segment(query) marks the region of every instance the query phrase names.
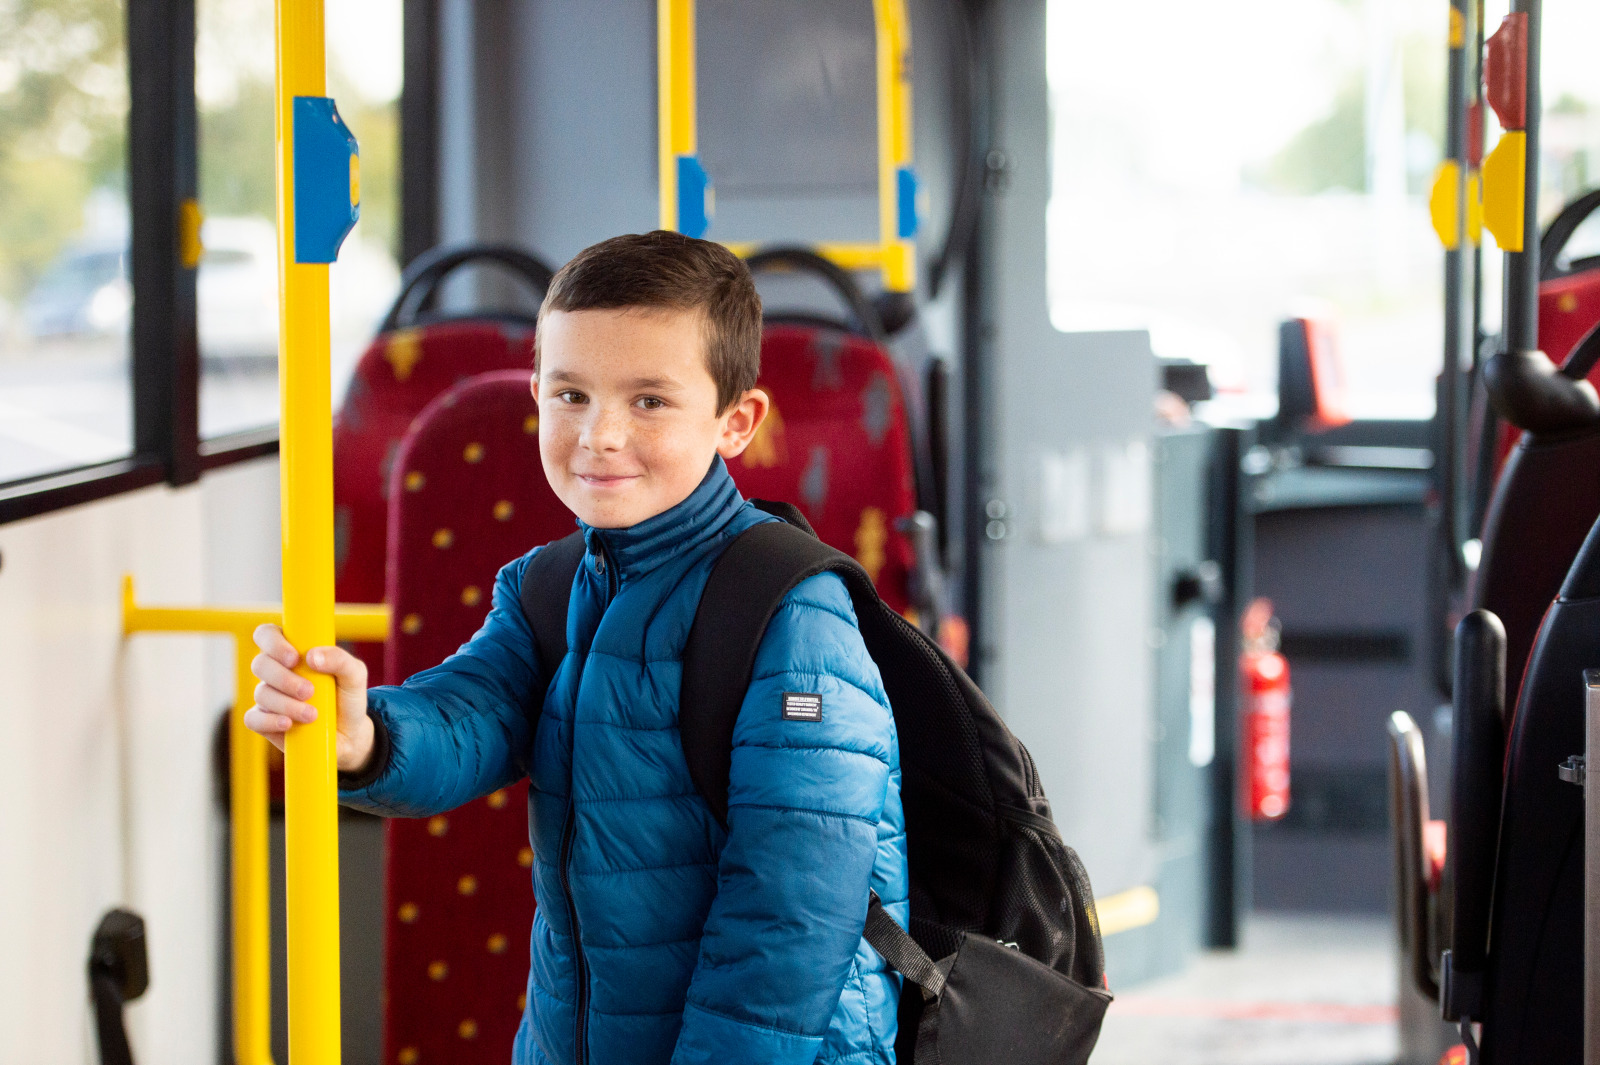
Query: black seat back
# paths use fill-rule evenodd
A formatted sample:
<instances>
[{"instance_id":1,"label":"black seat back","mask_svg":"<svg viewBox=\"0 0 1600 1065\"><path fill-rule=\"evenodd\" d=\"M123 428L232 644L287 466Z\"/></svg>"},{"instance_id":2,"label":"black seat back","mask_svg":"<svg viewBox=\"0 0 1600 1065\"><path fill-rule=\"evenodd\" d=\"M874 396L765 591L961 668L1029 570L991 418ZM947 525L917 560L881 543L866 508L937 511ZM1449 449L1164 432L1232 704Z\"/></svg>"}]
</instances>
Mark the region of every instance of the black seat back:
<instances>
[{"instance_id":1,"label":"black seat back","mask_svg":"<svg viewBox=\"0 0 1600 1065\"><path fill-rule=\"evenodd\" d=\"M1542 616L1557 593L1579 547L1600 512L1600 427L1557 436L1524 435L1507 461L1496 484L1484 524L1481 563L1472 585L1471 606L1493 612L1500 620L1505 630L1507 703L1514 704Z\"/></svg>"},{"instance_id":2,"label":"black seat back","mask_svg":"<svg viewBox=\"0 0 1600 1065\"><path fill-rule=\"evenodd\" d=\"M1585 670L1600 663L1600 528L1598 524L1588 535L1538 633L1509 729L1482 1019L1484 1064L1538 1062L1542 1065L1578 1065L1583 1055L1583 790L1560 780L1557 769L1565 759L1584 750Z\"/></svg>"},{"instance_id":3,"label":"black seat back","mask_svg":"<svg viewBox=\"0 0 1600 1065\"><path fill-rule=\"evenodd\" d=\"M1465 616L1456 628L1453 699L1449 841L1445 879L1452 897L1444 908L1450 922L1445 944L1451 954L1444 974L1443 1019L1480 1018L1503 788L1505 672L1505 632L1495 614L1479 609Z\"/></svg>"}]
</instances>

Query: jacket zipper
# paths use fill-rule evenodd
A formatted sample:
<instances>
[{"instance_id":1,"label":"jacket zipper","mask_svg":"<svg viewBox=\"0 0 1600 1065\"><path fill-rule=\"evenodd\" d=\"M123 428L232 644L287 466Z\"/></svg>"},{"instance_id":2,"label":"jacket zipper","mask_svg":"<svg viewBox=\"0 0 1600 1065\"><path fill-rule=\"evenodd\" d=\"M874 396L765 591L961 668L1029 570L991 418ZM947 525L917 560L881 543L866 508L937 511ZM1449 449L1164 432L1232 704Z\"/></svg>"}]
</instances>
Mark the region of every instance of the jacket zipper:
<instances>
[{"instance_id":1,"label":"jacket zipper","mask_svg":"<svg viewBox=\"0 0 1600 1065\"><path fill-rule=\"evenodd\" d=\"M577 986L574 1055L575 1065L583 1065L587 1060L587 1017L589 993L588 967L583 947L578 913L570 882L570 860L576 833L576 806L569 779L569 808L563 831L559 858L562 882L575 949ZM603 543L596 546L596 571L606 577L607 594L604 606L608 607L617 592L618 580L614 564L609 564ZM575 759L576 728L574 723L573 743L574 747L569 758L569 766Z\"/></svg>"},{"instance_id":2,"label":"jacket zipper","mask_svg":"<svg viewBox=\"0 0 1600 1065\"><path fill-rule=\"evenodd\" d=\"M563 832L560 859L562 885L566 900L570 926L575 947L577 991L576 1004L574 1059L576 1065L582 1065L586 1060L586 1040L588 997L588 975L586 959L582 945L578 914L570 883L569 867L575 831L575 802L569 796L569 810Z\"/></svg>"}]
</instances>

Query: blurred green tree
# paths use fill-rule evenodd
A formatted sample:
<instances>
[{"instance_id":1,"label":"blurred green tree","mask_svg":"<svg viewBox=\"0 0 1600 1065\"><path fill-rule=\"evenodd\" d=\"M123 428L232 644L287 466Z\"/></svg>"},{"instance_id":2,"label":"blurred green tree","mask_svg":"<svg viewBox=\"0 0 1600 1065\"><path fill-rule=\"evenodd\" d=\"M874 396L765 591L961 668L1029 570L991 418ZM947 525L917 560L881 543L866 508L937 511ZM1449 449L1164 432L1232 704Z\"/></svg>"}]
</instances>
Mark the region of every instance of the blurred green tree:
<instances>
[{"instance_id":1,"label":"blurred green tree","mask_svg":"<svg viewBox=\"0 0 1600 1065\"><path fill-rule=\"evenodd\" d=\"M0 0L0 297L13 299L22 294L83 226L85 201L94 188L126 188L125 146L128 93L125 58L123 5L117 0Z\"/></svg>"}]
</instances>

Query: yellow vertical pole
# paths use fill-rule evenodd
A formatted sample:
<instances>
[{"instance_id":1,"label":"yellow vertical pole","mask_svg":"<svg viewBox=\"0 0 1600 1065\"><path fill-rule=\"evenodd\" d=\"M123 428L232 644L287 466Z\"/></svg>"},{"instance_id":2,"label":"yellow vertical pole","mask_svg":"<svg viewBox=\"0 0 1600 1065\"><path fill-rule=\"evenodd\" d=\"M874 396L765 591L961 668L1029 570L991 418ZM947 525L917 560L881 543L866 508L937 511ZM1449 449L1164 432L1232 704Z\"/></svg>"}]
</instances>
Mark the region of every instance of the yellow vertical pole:
<instances>
[{"instance_id":1,"label":"yellow vertical pole","mask_svg":"<svg viewBox=\"0 0 1600 1065\"><path fill-rule=\"evenodd\" d=\"M910 37L904 0L874 0L876 41L877 108L880 230L885 288L896 291L910 291L915 285L915 241L899 236L899 170L911 166L912 152Z\"/></svg>"},{"instance_id":2,"label":"yellow vertical pole","mask_svg":"<svg viewBox=\"0 0 1600 1065\"><path fill-rule=\"evenodd\" d=\"M695 58L695 0L658 0L658 144L660 229L679 230L678 156L695 154L697 149Z\"/></svg>"},{"instance_id":3,"label":"yellow vertical pole","mask_svg":"<svg viewBox=\"0 0 1600 1065\"><path fill-rule=\"evenodd\" d=\"M249 668L255 649L248 632L234 633L236 680L235 704L229 716L232 877L233 1005L235 1065L271 1065L270 994L268 791L268 753L266 740L243 726L243 713L253 705L255 680Z\"/></svg>"},{"instance_id":4,"label":"yellow vertical pole","mask_svg":"<svg viewBox=\"0 0 1600 1065\"><path fill-rule=\"evenodd\" d=\"M326 95L324 12L322 0L276 0L277 73L276 144L280 302L280 351L283 613L288 641L301 650L334 643L334 592L329 277L327 264L296 262L294 194L294 98ZM301 669L313 682L318 721L293 728L286 738L285 788L289 1065L336 1065L340 1060L339 929L335 693L331 678Z\"/></svg>"}]
</instances>

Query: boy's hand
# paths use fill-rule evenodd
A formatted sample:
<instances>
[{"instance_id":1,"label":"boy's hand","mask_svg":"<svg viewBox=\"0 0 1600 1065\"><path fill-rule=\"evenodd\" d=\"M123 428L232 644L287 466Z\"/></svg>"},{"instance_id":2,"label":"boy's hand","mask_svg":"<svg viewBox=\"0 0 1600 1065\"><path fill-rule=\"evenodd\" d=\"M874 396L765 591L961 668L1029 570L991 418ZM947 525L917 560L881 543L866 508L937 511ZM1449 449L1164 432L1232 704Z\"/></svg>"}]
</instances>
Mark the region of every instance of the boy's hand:
<instances>
[{"instance_id":1,"label":"boy's hand","mask_svg":"<svg viewBox=\"0 0 1600 1065\"><path fill-rule=\"evenodd\" d=\"M252 661L251 671L261 682L255 690L256 705L245 713L244 724L283 751L285 734L293 725L315 721L318 711L306 701L314 693L311 681L293 672L300 658L277 624L263 624L254 631L254 641L261 651ZM345 772L358 772L365 769L374 749L374 727L367 713L367 668L361 660L335 645L310 649L306 663L310 668L332 676L337 684L337 721L336 738L337 768Z\"/></svg>"}]
</instances>

